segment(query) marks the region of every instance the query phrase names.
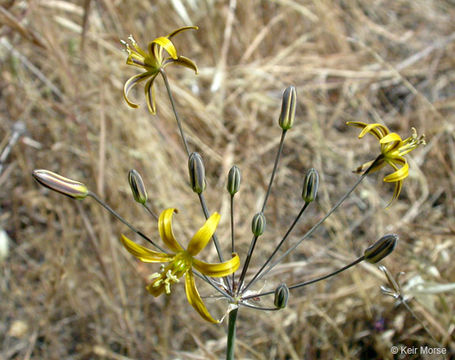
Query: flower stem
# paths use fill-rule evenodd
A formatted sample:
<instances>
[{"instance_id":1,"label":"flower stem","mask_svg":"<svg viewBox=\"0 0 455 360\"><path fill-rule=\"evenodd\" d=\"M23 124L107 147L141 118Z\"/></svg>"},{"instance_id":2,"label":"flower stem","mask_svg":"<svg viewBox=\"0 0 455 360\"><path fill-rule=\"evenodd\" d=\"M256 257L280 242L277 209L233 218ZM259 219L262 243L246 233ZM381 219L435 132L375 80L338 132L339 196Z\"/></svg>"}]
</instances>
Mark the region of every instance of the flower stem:
<instances>
[{"instance_id":1,"label":"flower stem","mask_svg":"<svg viewBox=\"0 0 455 360\"><path fill-rule=\"evenodd\" d=\"M256 280L259 276L263 270L270 262L275 255L286 240L294 228L297 223L300 219L303 213L310 203L306 202L305 203L299 213L278 245L273 252L252 279L243 289L243 291L246 291Z\"/></svg>"},{"instance_id":2,"label":"flower stem","mask_svg":"<svg viewBox=\"0 0 455 360\"><path fill-rule=\"evenodd\" d=\"M331 215L346 199L354 190L360 184L362 180L366 177L367 173L364 173L357 181L349 191L344 194L326 215L320 220L295 244L283 254L265 270L257 277L256 281L260 279L264 276L269 272L278 264L290 253L307 238Z\"/></svg>"},{"instance_id":3,"label":"flower stem","mask_svg":"<svg viewBox=\"0 0 455 360\"><path fill-rule=\"evenodd\" d=\"M236 327L236 321L238 312L238 308L236 308L229 313L228 330L227 347L226 356L226 360L234 360L235 347Z\"/></svg>"},{"instance_id":4,"label":"flower stem","mask_svg":"<svg viewBox=\"0 0 455 360\"><path fill-rule=\"evenodd\" d=\"M283 129L278 150L277 153L274 164L267 190L261 210L262 214L264 212L271 190L271 189L276 172L280 157L283 149L285 137L287 130ZM243 282L245 277L253 254L258 237L259 236L254 235L252 239L243 268L242 269L241 275L239 280L237 293L241 293Z\"/></svg>"},{"instance_id":5,"label":"flower stem","mask_svg":"<svg viewBox=\"0 0 455 360\"><path fill-rule=\"evenodd\" d=\"M175 101L172 94L166 73L163 69L160 69L160 74L162 75L168 95L172 108L180 133L187 155L190 156L189 146L188 145L183 129L179 116L176 109Z\"/></svg>"},{"instance_id":6,"label":"flower stem","mask_svg":"<svg viewBox=\"0 0 455 360\"><path fill-rule=\"evenodd\" d=\"M152 240L140 231L133 226L127 221L122 217L106 203L94 193L90 191L87 195L91 197L109 212L115 217L127 226L134 232L164 253L167 253L163 248L158 245Z\"/></svg>"},{"instance_id":7,"label":"flower stem","mask_svg":"<svg viewBox=\"0 0 455 360\"><path fill-rule=\"evenodd\" d=\"M262 212L264 212L270 193L273 181L276 173L279 160L283 149L286 132L288 130L283 130L282 133L280 141L279 147L274 164L272 172L267 190L266 194L261 211Z\"/></svg>"},{"instance_id":8,"label":"flower stem","mask_svg":"<svg viewBox=\"0 0 455 360\"><path fill-rule=\"evenodd\" d=\"M349 264L333 272L323 276L310 280L293 285L288 287L290 291L291 290L309 285L326 279L336 275L356 265L362 261L364 260L364 256L362 256L357 259ZM247 300L251 298L254 298L272 294L276 293L275 292L275 290L257 294L256 294L242 298L242 300Z\"/></svg>"},{"instance_id":9,"label":"flower stem","mask_svg":"<svg viewBox=\"0 0 455 360\"><path fill-rule=\"evenodd\" d=\"M176 109L175 101L173 96L167 76L164 70L160 68L160 74L162 75L171 105L174 114L179 130L184 146L186 152L188 157L190 156L190 151L182 125L182 123ZM199 194L199 197L202 209L206 219L210 216L206 205L205 200L202 194ZM220 261L223 262L223 258L216 234L214 234L212 238L218 254Z\"/></svg>"},{"instance_id":10,"label":"flower stem","mask_svg":"<svg viewBox=\"0 0 455 360\"><path fill-rule=\"evenodd\" d=\"M205 198L202 193L200 194L198 194L201 205L205 218L208 219L209 217L209 212L206 203ZM214 233L212 237L220 262L223 262L224 260L223 256L222 255L220 246L218 240L217 235Z\"/></svg>"},{"instance_id":11,"label":"flower stem","mask_svg":"<svg viewBox=\"0 0 455 360\"><path fill-rule=\"evenodd\" d=\"M235 237L234 230L235 232L234 215L234 195L230 195L230 210L231 240L231 253L235 253ZM233 272L231 280L232 292L236 291L235 290L235 275Z\"/></svg>"},{"instance_id":12,"label":"flower stem","mask_svg":"<svg viewBox=\"0 0 455 360\"><path fill-rule=\"evenodd\" d=\"M259 280L269 272L278 264L290 253L315 231L351 194L375 166L379 162L383 160L382 154L377 157L369 167L360 177L357 181L338 201L323 218L316 223L301 239L283 254L265 270L257 277L255 281Z\"/></svg>"}]
</instances>

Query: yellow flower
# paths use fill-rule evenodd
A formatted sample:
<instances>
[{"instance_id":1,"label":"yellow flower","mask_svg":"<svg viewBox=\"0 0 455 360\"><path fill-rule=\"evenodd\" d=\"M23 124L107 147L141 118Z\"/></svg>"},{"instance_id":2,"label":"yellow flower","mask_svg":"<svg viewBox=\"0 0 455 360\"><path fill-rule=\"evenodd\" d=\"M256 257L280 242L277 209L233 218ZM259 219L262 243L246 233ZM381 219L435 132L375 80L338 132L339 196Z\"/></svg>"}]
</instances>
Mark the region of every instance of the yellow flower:
<instances>
[{"instance_id":1,"label":"yellow flower","mask_svg":"<svg viewBox=\"0 0 455 360\"><path fill-rule=\"evenodd\" d=\"M147 290L156 297L163 293L170 294L172 284L178 282L181 277L185 275L185 288L188 301L199 314L206 320L213 323L219 323L210 314L202 300L196 287L192 267L207 276L214 277L223 277L231 274L237 270L240 264L240 260L237 254L234 254L231 260L221 263L207 263L193 257L204 249L213 235L220 219L220 215L216 212L209 217L205 223L196 233L190 241L186 250L182 248L175 238L173 233L172 224L172 215L178 211L172 207L163 211L160 215L158 222L159 233L162 240L172 253L168 254L151 250L135 243L122 234L121 241L126 249L141 261L152 263L167 263L167 265L162 265L160 273L156 273L151 276L154 280L147 286Z\"/></svg>"},{"instance_id":2,"label":"yellow flower","mask_svg":"<svg viewBox=\"0 0 455 360\"><path fill-rule=\"evenodd\" d=\"M404 140L396 133L391 133L386 126L379 124L368 124L361 122L353 121L346 124L362 128L358 138L362 138L365 134L370 133L379 140L381 148L381 156L373 167L369 172L374 172L389 164L395 171L383 178L383 182L395 182L395 188L394 193L389 205L399 196L402 188L403 180L409 175L409 166L404 156L405 155L416 148L421 144L425 144L424 135L418 136L415 128L412 128L412 135ZM367 169L372 165L374 161L369 161L358 168L356 172L360 173Z\"/></svg>"},{"instance_id":3,"label":"yellow flower","mask_svg":"<svg viewBox=\"0 0 455 360\"><path fill-rule=\"evenodd\" d=\"M178 56L177 51L171 40L174 36L186 30L193 29L197 30L198 26L188 26L177 29L165 37L159 37L155 39L148 44L148 52L139 47L134 39L130 34L129 39L131 45L123 41L121 41L126 47L128 53L127 64L141 68L146 71L136 75L127 80L123 90L124 98L130 107L136 108L139 106L128 99L128 94L135 85L149 79L144 86L148 109L152 114L156 113L154 90L153 89L153 83L160 70L165 68L168 64L177 64L191 69L198 73L197 65L191 60L183 56ZM165 58L163 56L163 49L170 56Z\"/></svg>"}]
</instances>

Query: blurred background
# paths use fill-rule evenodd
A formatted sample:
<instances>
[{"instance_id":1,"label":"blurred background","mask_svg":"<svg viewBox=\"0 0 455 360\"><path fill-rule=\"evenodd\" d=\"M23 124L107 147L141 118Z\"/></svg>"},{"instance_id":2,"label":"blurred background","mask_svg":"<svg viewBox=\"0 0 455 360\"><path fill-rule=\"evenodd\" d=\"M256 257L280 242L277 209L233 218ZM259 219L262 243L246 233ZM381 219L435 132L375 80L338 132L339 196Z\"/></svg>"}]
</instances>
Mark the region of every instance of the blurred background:
<instances>
[{"instance_id":1,"label":"blurred background","mask_svg":"<svg viewBox=\"0 0 455 360\"><path fill-rule=\"evenodd\" d=\"M140 242L129 229L89 199L78 202L42 188L31 178L32 169L45 168L82 182L146 234L159 241L156 221L134 202L127 181L127 170L134 168L142 174L156 213L171 206L180 209L174 220L176 235L184 244L205 221L196 196L188 186L187 161L161 78L156 81L157 115L148 114L142 88L131 94L142 105L136 110L128 107L121 96L124 82L138 71L124 64L127 56L120 42L132 34L141 46L184 25L199 25L199 31L186 31L173 39L178 51L196 62L201 73L170 65L167 71L191 149L203 155L208 179L206 194L210 212L217 211L223 216L217 233L226 254L230 248L229 197L225 189L227 171L235 163L242 171L241 189L235 200L236 240L243 261L251 238L250 221L262 204L281 133L277 123L283 90L290 85L296 86L298 101L296 123L289 133L266 212L267 230L258 243L249 272L250 277L271 253L302 206L301 193L305 171L313 166L321 174L319 195L293 233L285 249L297 241L358 180L352 169L377 156L380 147L372 135L357 140L358 130L345 125L345 121L381 122L406 139L414 127L426 136L428 144L409 154L410 172L398 201L386 209L395 185L381 181L390 168L369 176L334 215L255 289L274 289L280 282L295 283L328 273L354 260L368 246L388 232L401 236L396 251L382 262L394 274L405 272L400 278L409 305L429 330L429 334L404 307L379 291L387 281L377 266L362 264L334 278L292 292L287 309L272 314L241 308L238 321L237 359L389 359L391 345L445 347L453 356L455 323L454 207L455 177L455 97L455 2L447 0L312 0L238 1L196 0L148 1L140 0L30 1L2 0L0 7L0 142L2 150L23 124L26 128L4 162L0 178L0 359L217 359L225 357L226 323L217 326L204 322L187 302L182 284L174 286L171 296L152 297L145 289L147 276L160 269L158 265L140 263L123 249L118 240L121 232ZM219 318L226 312L226 301L206 298L210 311ZM199 257L207 261L216 261L215 249L209 245ZM198 282L199 291L206 296L214 295L211 289Z\"/></svg>"}]
</instances>

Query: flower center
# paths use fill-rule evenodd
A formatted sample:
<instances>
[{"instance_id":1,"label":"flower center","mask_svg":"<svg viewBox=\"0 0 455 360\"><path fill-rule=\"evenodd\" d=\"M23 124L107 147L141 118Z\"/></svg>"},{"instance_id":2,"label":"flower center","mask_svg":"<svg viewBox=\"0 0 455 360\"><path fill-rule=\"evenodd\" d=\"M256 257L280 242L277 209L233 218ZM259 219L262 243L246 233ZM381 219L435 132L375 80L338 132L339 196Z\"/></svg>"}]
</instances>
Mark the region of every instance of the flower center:
<instances>
[{"instance_id":1,"label":"flower center","mask_svg":"<svg viewBox=\"0 0 455 360\"><path fill-rule=\"evenodd\" d=\"M426 145L425 139L425 135L417 136L416 128L412 128L412 132L411 136L402 141L394 141L384 145L383 146L381 151L386 158L396 158L407 154L416 148L420 145Z\"/></svg>"},{"instance_id":2,"label":"flower center","mask_svg":"<svg viewBox=\"0 0 455 360\"><path fill-rule=\"evenodd\" d=\"M426 144L425 139L425 135L423 134L419 136L418 138L417 133L415 128L412 128L412 132L411 136L404 140L398 150L400 156L402 156L408 153L416 148L420 145L424 145Z\"/></svg>"},{"instance_id":3,"label":"flower center","mask_svg":"<svg viewBox=\"0 0 455 360\"><path fill-rule=\"evenodd\" d=\"M181 277L191 268L191 256L184 251L183 251L176 254L173 260L167 265L161 265L161 269L160 272L155 273L150 276L150 280L154 279L150 286L150 289L158 294L164 292L169 295L171 291L171 285L178 282Z\"/></svg>"}]
</instances>

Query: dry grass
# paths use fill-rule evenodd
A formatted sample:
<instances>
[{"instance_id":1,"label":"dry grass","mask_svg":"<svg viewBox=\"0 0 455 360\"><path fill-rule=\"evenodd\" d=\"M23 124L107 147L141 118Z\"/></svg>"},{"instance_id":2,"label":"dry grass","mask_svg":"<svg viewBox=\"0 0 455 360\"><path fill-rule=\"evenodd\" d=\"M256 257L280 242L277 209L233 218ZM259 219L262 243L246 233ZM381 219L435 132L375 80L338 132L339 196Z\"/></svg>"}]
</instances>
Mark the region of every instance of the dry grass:
<instances>
[{"instance_id":1,"label":"dry grass","mask_svg":"<svg viewBox=\"0 0 455 360\"><path fill-rule=\"evenodd\" d=\"M440 344L454 351L454 292L431 292L430 285L455 283L454 249L454 155L455 7L452 1L409 0L231 1L235 16L230 16L229 1L35 1L23 2L8 0L0 8L0 135L6 140L15 121L25 121L29 134L14 150L0 179L0 225L11 237L9 256L0 265L0 359L216 359L224 357L226 337L225 327L205 324L186 302L182 286L176 286L172 296L155 299L146 293L144 278L156 268L135 262L118 244L119 233L132 234L91 201L75 202L39 187L30 175L34 168L46 168L85 182L135 225L157 238L156 223L132 201L125 175L133 167L142 173L157 211L172 206L181 209L175 223L180 238L188 238L204 221L195 196L188 190L185 157L162 82L157 82L158 116L148 115L141 92L137 94L143 105L138 111L128 108L122 99L122 83L135 72L126 66L119 40L132 33L141 44L184 24L199 24L200 31L181 34L175 41L180 52L196 61L201 71L197 77L185 69L169 68L170 79L191 145L203 155L209 177L207 195L210 210L223 213L218 233L226 251L229 247L228 196L225 190L225 177L232 163L242 168L243 184L236 206L238 244L244 257L250 238L249 221L263 199L280 134L277 122L282 90L291 83L297 87L299 103L297 124L289 133L267 212L268 226L252 264L254 269L270 253L301 206L300 193L304 170L315 166L321 173L320 198L296 230L290 242L297 240L357 179L350 170L374 156L378 146L372 139L359 141L355 130L344 125L348 120L379 121L406 137L412 125L427 135L428 145L410 154L411 171L399 200L389 209L384 209L394 187L383 183L381 174L369 177L336 214L264 284L271 289L283 280L295 282L328 272L354 259L364 248L386 233L397 232L401 238L397 251L383 262L393 273L405 271L404 284L423 279L422 292L411 297L410 304ZM379 294L384 278L374 265L355 268L331 280L294 292L287 309L272 314L243 309L239 316L238 359L374 359L390 358L390 345L437 345L403 307L394 307L393 300ZM226 303L208 301L211 311L223 314ZM204 253L207 259L216 259L212 248Z\"/></svg>"}]
</instances>

